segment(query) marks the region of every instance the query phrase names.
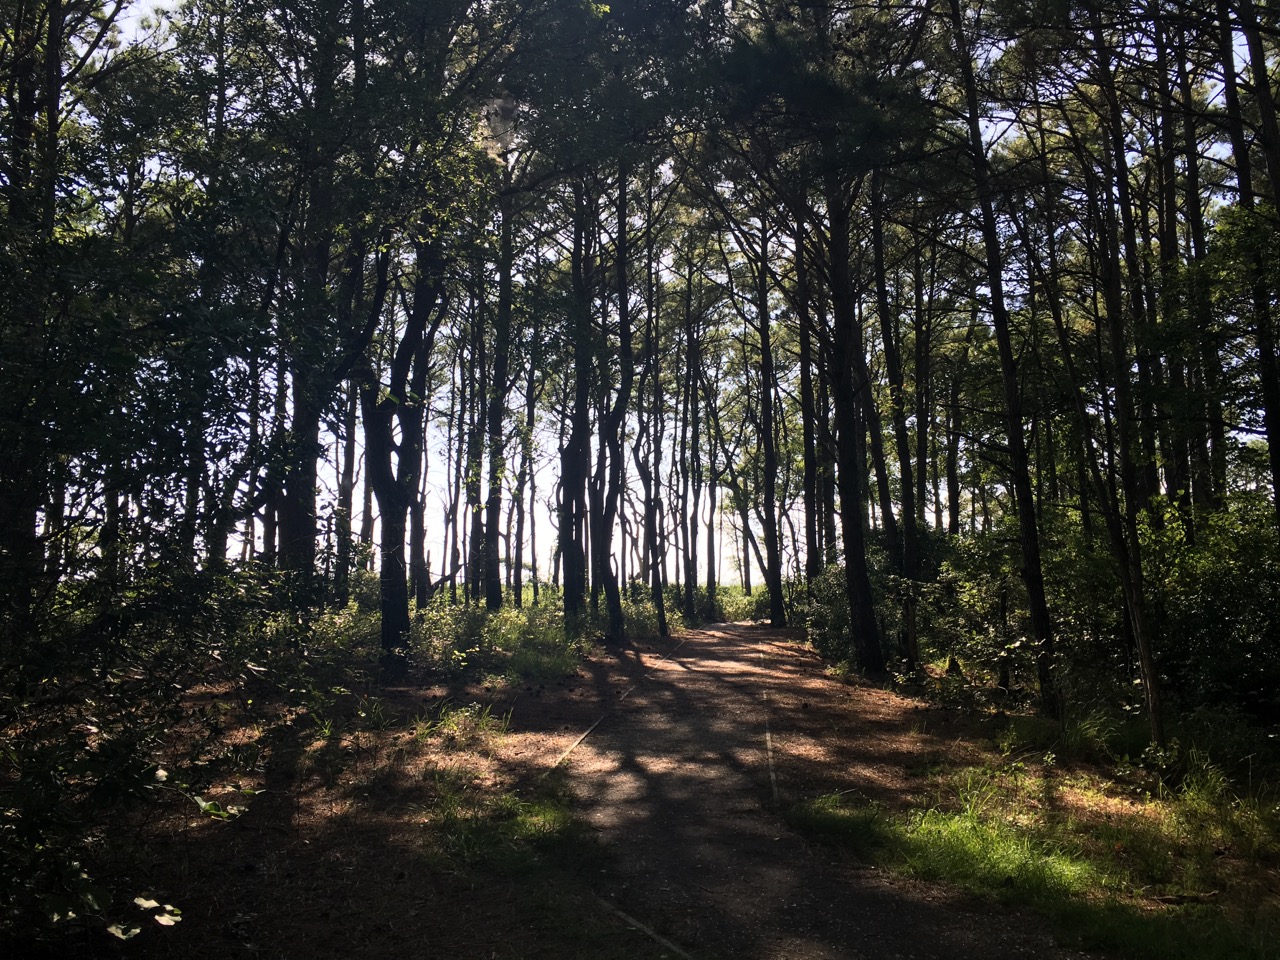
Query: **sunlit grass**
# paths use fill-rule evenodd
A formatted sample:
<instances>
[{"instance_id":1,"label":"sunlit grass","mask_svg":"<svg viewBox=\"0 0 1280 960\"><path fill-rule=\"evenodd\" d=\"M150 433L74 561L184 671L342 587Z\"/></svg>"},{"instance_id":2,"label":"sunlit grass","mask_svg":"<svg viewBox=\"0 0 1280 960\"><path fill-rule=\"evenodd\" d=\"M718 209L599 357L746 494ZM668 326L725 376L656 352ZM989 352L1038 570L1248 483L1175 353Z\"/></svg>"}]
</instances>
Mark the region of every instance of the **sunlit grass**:
<instances>
[{"instance_id":1,"label":"sunlit grass","mask_svg":"<svg viewBox=\"0 0 1280 960\"><path fill-rule=\"evenodd\" d=\"M1104 869L1071 849L1036 836L1017 826L963 811L951 812L934 807L906 815L893 815L879 807L828 795L795 807L789 819L807 833L851 847L862 859L894 866L919 879L947 881L973 892L993 894L1001 899L1037 903L1057 901L1064 897L1083 896L1111 882Z\"/></svg>"},{"instance_id":2,"label":"sunlit grass","mask_svg":"<svg viewBox=\"0 0 1280 960\"><path fill-rule=\"evenodd\" d=\"M1073 896L1082 896L1108 882L1097 866L1073 851L1031 836L1017 827L974 817L930 809L911 818L899 828L894 841L906 871L924 879L945 880L974 891L998 893L1004 899L1024 900L1039 904Z\"/></svg>"},{"instance_id":3,"label":"sunlit grass","mask_svg":"<svg viewBox=\"0 0 1280 960\"><path fill-rule=\"evenodd\" d=\"M1036 909L1050 918L1060 939L1069 946L1108 949L1136 958L1280 958L1280 904L1265 880L1277 850L1275 818L1263 803L1234 796L1209 763L1193 768L1181 786L1161 797L1125 798L1095 775L1061 773L1051 763L1031 765L1007 760L999 765L958 769L940 779L937 799L926 808L910 811L892 810L849 793L823 795L794 806L788 819L806 834L852 850L859 858L923 880L945 883L985 898Z\"/></svg>"},{"instance_id":4,"label":"sunlit grass","mask_svg":"<svg viewBox=\"0 0 1280 960\"><path fill-rule=\"evenodd\" d=\"M432 711L422 714L414 720L412 727L414 739L419 742L435 741L450 749L457 750L474 749L491 746L494 741L507 733L510 725L510 713L496 713L491 706L477 703L461 705L446 701Z\"/></svg>"}]
</instances>

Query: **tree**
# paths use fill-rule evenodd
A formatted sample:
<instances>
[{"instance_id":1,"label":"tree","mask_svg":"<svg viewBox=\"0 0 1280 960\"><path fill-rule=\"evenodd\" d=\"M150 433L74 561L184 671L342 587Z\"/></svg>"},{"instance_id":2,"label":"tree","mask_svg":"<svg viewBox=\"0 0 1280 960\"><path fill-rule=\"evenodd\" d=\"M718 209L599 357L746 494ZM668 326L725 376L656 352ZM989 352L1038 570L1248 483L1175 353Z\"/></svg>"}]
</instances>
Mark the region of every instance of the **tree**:
<instances>
[{"instance_id":1,"label":"tree","mask_svg":"<svg viewBox=\"0 0 1280 960\"><path fill-rule=\"evenodd\" d=\"M973 50L960 0L951 0L951 25L957 53L960 78L967 115L968 152L980 209L980 225L986 261L986 279L989 290L991 317L999 351L1004 394L1010 462L1021 537L1024 564L1022 574L1027 586L1034 635L1038 646L1037 665L1042 710L1051 716L1059 713L1053 674L1053 629L1046 598L1040 552L1040 538L1024 433L1021 390L1004 292L1004 259L995 211L995 200L982 129L982 117L973 62Z\"/></svg>"}]
</instances>

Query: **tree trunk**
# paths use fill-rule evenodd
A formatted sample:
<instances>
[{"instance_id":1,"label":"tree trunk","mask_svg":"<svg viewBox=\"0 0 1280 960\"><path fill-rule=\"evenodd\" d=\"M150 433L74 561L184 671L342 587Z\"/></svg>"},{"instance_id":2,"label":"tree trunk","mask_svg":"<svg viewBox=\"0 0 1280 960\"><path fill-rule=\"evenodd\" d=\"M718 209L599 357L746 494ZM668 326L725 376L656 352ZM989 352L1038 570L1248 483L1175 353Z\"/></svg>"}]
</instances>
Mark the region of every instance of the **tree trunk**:
<instances>
[{"instance_id":1,"label":"tree trunk","mask_svg":"<svg viewBox=\"0 0 1280 960\"><path fill-rule=\"evenodd\" d=\"M891 413L900 473L902 550L900 567L904 580L908 581L902 598L904 631L903 638L908 670L913 672L918 662L917 639L915 631L914 588L910 582L918 580L918 565L916 493L912 473L910 437L906 420L905 386L901 358L889 303L885 262L884 224L883 220L884 188L882 172L877 168L872 177L872 244L877 303L887 376L889 380ZM922 461L919 465L922 477L923 465Z\"/></svg>"},{"instance_id":2,"label":"tree trunk","mask_svg":"<svg viewBox=\"0 0 1280 960\"><path fill-rule=\"evenodd\" d=\"M479 604L484 594L485 568L485 518L482 502L482 488L485 418L487 410L487 392L480 387L486 382L488 362L484 331L487 313L483 294L476 294L476 310L471 323L470 378L473 385L467 419L465 490L465 516L470 520L466 553L465 598L468 603Z\"/></svg>"},{"instance_id":3,"label":"tree trunk","mask_svg":"<svg viewBox=\"0 0 1280 960\"><path fill-rule=\"evenodd\" d=\"M1260 252L1255 247L1250 253L1247 270L1251 283L1251 320L1259 355L1259 374L1262 390L1265 435L1267 439L1273 503L1276 523L1280 527L1280 374L1278 370L1271 301L1272 286ZM1255 214L1256 202L1250 148L1247 141L1234 64L1234 32L1231 26L1227 0L1216 0L1219 25L1219 54L1223 65L1226 112L1235 163L1240 205L1250 218ZM1271 87L1263 81L1267 89L1259 95L1270 101L1271 137L1280 138L1280 129L1276 125L1274 100L1269 96ZM1280 142L1272 140L1266 158L1270 172L1272 158L1280 165ZM1247 8L1253 34L1257 35L1256 20L1252 14L1252 4L1242 5L1242 18ZM1280 177L1272 175L1273 197L1280 197ZM1265 70L1254 72L1255 79L1268 77ZM1266 59L1263 52L1258 62L1265 65Z\"/></svg>"},{"instance_id":4,"label":"tree trunk","mask_svg":"<svg viewBox=\"0 0 1280 960\"><path fill-rule=\"evenodd\" d=\"M834 172L828 171L824 184L829 218L828 255L834 327L828 364L837 428L838 483L840 496L840 515L844 549L846 589L850 610L853 647L859 667L871 676L882 676L886 667L867 564L864 528L864 466L859 450L859 438L864 429L858 414L866 405L862 398L867 388L865 356L854 356L860 340L853 300L853 285L850 270L850 213L845 190L837 183ZM828 145L827 162L834 163L833 149Z\"/></svg>"},{"instance_id":5,"label":"tree trunk","mask_svg":"<svg viewBox=\"0 0 1280 960\"><path fill-rule=\"evenodd\" d=\"M763 499L761 517L765 548L765 578L769 595L771 626L786 627L786 619L781 552L779 540L777 494L778 461L775 437L774 397L775 381L768 283L769 236L767 227L762 224L759 236L758 260L756 266L756 315L761 349L760 390L761 413L759 430L763 456Z\"/></svg>"},{"instance_id":6,"label":"tree trunk","mask_svg":"<svg viewBox=\"0 0 1280 960\"><path fill-rule=\"evenodd\" d=\"M366 372L361 395L370 481L379 507L381 526L380 575L381 645L387 657L383 663L399 671L404 665L394 653L405 646L410 628L408 571L406 559L407 521L412 504L418 498L422 467L423 422L428 361L444 311L440 298L442 283L435 253L424 245L418 250L413 302L390 364L384 386L371 370Z\"/></svg>"},{"instance_id":7,"label":"tree trunk","mask_svg":"<svg viewBox=\"0 0 1280 960\"><path fill-rule=\"evenodd\" d=\"M513 296L515 206L510 165L506 164L503 171L503 182L499 194L498 298L492 330L493 359L487 396L488 492L485 514L483 557L486 609L497 610L502 606L502 588L499 549L499 540L502 491L506 473L505 438L506 405L508 396Z\"/></svg>"},{"instance_id":8,"label":"tree trunk","mask_svg":"<svg viewBox=\"0 0 1280 960\"><path fill-rule=\"evenodd\" d=\"M1057 717L1060 711L1054 680L1054 636L1045 593L1040 550L1040 541L1022 422L1022 401L1003 288L1003 257L984 142L972 56L964 30L960 0L950 0L954 33L968 116L969 145L981 213L981 230L984 244L992 320L998 347L1006 407L1006 421L1014 491L1020 529L1023 558L1023 576L1027 587L1033 636L1037 644L1037 671L1042 712Z\"/></svg>"},{"instance_id":9,"label":"tree trunk","mask_svg":"<svg viewBox=\"0 0 1280 960\"><path fill-rule=\"evenodd\" d=\"M659 636L669 637L662 578L664 545L661 535L661 469L662 403L661 365L656 330L658 304L652 183L651 179L646 191L646 267L644 357L638 390L640 401L637 433L632 452L644 496L642 566L658 620ZM647 417L643 408L646 395L649 399L650 407Z\"/></svg>"},{"instance_id":10,"label":"tree trunk","mask_svg":"<svg viewBox=\"0 0 1280 960\"><path fill-rule=\"evenodd\" d=\"M562 569L563 607L567 625L577 621L584 614L587 580L585 542L589 456L588 442L591 388L596 351L592 336L590 311L594 278L594 204L590 203L586 185L579 180L574 186L574 216L571 258L571 334L574 347L574 371L569 433L560 453L561 493L558 511L560 560Z\"/></svg>"},{"instance_id":11,"label":"tree trunk","mask_svg":"<svg viewBox=\"0 0 1280 960\"><path fill-rule=\"evenodd\" d=\"M344 408L342 446L342 461L335 518L336 553L333 586L334 600L339 608L347 606L350 595L350 575L352 563L352 514L354 502L354 489L356 450L355 436L359 403L359 392L357 384L353 380L348 386L348 395Z\"/></svg>"},{"instance_id":12,"label":"tree trunk","mask_svg":"<svg viewBox=\"0 0 1280 960\"><path fill-rule=\"evenodd\" d=\"M816 422L818 418L813 380L814 357L808 276L806 260L803 222L798 220L793 238L796 279L796 306L799 322L799 349L800 383L803 454L803 491L806 552L805 557L805 578L811 582L821 574L823 568L822 543L820 517L819 484Z\"/></svg>"},{"instance_id":13,"label":"tree trunk","mask_svg":"<svg viewBox=\"0 0 1280 960\"><path fill-rule=\"evenodd\" d=\"M871 387L872 379L866 356L865 334L860 306L855 303L853 307L854 315L854 328L852 332L852 360L857 368L857 375L860 386L858 400L861 405L863 432L858 438L859 445L866 444L869 449L872 467L875 473L877 497L872 509L878 504L886 550L895 569L901 571L902 556L898 522L893 508L892 487L884 445L884 429ZM859 454L859 463L865 463L865 456Z\"/></svg>"},{"instance_id":14,"label":"tree trunk","mask_svg":"<svg viewBox=\"0 0 1280 960\"><path fill-rule=\"evenodd\" d=\"M616 280L618 303L618 351L620 376L616 397L604 420L602 441L608 452L609 464L601 530L601 552L605 567L602 571L608 621L608 636L619 642L625 640L625 625L618 576L609 565L612 553L612 535L619 516L624 486L623 429L631 398L635 368L630 304L629 255L628 166L622 162L619 171L616 236L615 240Z\"/></svg>"}]
</instances>

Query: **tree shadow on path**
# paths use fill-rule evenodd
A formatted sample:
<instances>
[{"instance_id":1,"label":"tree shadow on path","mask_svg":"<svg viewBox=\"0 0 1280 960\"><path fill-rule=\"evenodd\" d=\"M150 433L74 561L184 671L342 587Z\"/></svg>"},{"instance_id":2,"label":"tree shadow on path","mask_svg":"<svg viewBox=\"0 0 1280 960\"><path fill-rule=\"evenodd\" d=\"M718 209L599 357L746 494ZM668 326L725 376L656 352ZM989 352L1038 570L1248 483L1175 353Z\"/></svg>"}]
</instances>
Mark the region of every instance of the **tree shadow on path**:
<instances>
[{"instance_id":1,"label":"tree shadow on path","mask_svg":"<svg viewBox=\"0 0 1280 960\"><path fill-rule=\"evenodd\" d=\"M834 774L871 792L892 790L892 777L877 776L877 770L914 762L914 751L875 743L875 730L858 731L848 703L860 690L824 677L819 663L765 627L730 625L693 634L675 655L652 667L629 698L599 725L570 758L571 779L585 815L612 856L600 879L600 895L697 958L1037 958L1066 956L1030 918L994 914L961 898L919 884L893 880L876 870L841 862L828 851L815 849L785 824L775 803L814 774L816 765L846 764ZM858 750L859 731L872 743Z\"/></svg>"}]
</instances>

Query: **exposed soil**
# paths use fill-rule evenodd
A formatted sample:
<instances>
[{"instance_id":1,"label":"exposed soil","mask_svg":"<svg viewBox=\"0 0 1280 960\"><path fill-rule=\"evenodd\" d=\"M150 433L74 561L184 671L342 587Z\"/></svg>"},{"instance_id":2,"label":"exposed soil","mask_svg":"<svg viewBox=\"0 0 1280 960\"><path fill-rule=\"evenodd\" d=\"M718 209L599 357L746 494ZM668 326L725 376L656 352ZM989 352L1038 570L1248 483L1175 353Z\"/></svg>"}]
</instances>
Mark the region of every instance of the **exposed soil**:
<instances>
[{"instance_id":1,"label":"exposed soil","mask_svg":"<svg viewBox=\"0 0 1280 960\"><path fill-rule=\"evenodd\" d=\"M821 661L789 633L755 625L726 625L639 647L601 651L560 681L508 691L454 690L456 702L484 701L494 717L511 712L508 734L416 738L403 723L319 740L305 717L260 734L261 770L205 796L229 805L236 786L262 790L238 819L218 823L178 797L163 821L137 825L129 848L150 851L129 877L137 890L183 909L179 925L162 930L142 918L143 934L122 944L104 938L84 951L109 956L208 958L617 958L670 957L816 960L820 958L1061 958L1080 955L1058 947L1037 919L867 867L835 848L812 845L785 824L782 812L790 801L832 791L856 792L898 810L925 801L930 765L968 749L944 714L889 692L828 677ZM447 796L474 810L498 796L566 795L586 830L579 829L529 863L468 865L469 850L441 849L433 840ZM447 692L408 684L381 692L389 716L412 717Z\"/></svg>"}]
</instances>

